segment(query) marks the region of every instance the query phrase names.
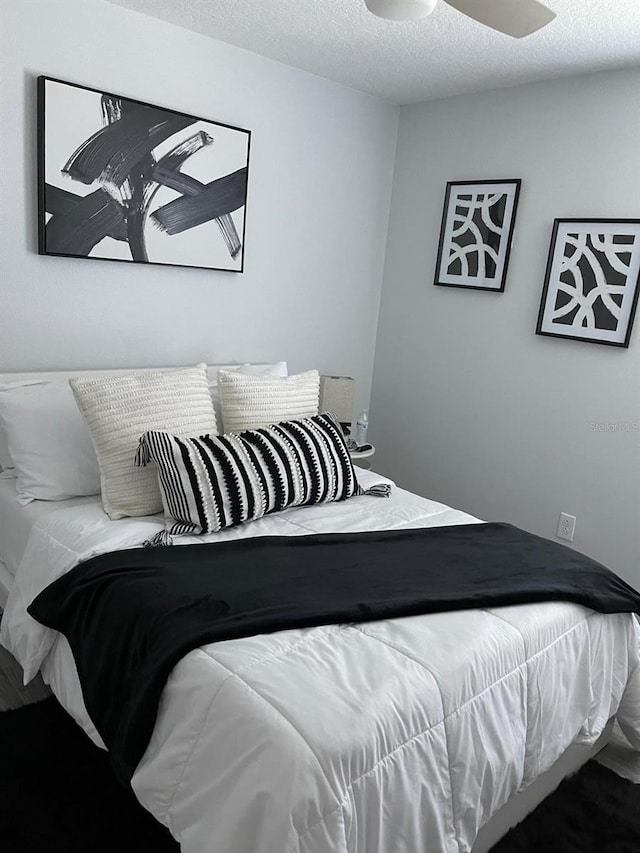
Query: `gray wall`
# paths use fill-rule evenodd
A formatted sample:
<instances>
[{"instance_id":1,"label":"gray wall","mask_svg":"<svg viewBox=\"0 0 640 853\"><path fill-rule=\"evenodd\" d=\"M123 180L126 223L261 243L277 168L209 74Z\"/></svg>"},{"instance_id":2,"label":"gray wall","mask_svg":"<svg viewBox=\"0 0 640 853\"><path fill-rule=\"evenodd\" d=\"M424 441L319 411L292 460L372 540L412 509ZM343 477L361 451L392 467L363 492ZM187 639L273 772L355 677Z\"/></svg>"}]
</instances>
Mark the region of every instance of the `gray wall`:
<instances>
[{"instance_id":1,"label":"gray wall","mask_svg":"<svg viewBox=\"0 0 640 853\"><path fill-rule=\"evenodd\" d=\"M0 33L2 225L0 231L0 370L16 370L172 364L288 359L292 370L317 367L326 372L352 374L358 381L358 406L369 398L399 107L247 52L99 0L2 0ZM253 130L244 274L45 257L36 255L36 75L53 76Z\"/></svg>"},{"instance_id":2,"label":"gray wall","mask_svg":"<svg viewBox=\"0 0 640 853\"><path fill-rule=\"evenodd\" d=\"M578 516L574 546L605 562L640 588L640 315L628 350L534 335L553 218L558 217L640 217L640 69L577 78L443 100L402 108L375 365L370 434L377 447L376 468L396 478L401 485L464 509L484 519L503 519L550 538L555 535L560 510ZM504 294L432 286L446 180L512 177L523 178L512 256ZM638 431L593 431L592 424L620 424Z\"/></svg>"}]
</instances>

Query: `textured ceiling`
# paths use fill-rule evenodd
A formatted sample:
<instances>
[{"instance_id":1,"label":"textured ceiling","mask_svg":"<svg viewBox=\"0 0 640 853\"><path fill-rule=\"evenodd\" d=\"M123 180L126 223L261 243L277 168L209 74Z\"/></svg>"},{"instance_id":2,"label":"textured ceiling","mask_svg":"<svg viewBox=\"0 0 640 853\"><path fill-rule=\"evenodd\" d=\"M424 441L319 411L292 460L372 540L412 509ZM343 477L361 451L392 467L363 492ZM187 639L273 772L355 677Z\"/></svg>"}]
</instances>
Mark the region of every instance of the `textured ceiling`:
<instances>
[{"instance_id":1,"label":"textured ceiling","mask_svg":"<svg viewBox=\"0 0 640 853\"><path fill-rule=\"evenodd\" d=\"M368 13L362 0L108 0L114 3L356 88L403 104L579 73L640 65L640 0L546 0L558 17L546 28L522 40L512 39L478 24L440 1L430 17L414 22L387 22Z\"/></svg>"}]
</instances>

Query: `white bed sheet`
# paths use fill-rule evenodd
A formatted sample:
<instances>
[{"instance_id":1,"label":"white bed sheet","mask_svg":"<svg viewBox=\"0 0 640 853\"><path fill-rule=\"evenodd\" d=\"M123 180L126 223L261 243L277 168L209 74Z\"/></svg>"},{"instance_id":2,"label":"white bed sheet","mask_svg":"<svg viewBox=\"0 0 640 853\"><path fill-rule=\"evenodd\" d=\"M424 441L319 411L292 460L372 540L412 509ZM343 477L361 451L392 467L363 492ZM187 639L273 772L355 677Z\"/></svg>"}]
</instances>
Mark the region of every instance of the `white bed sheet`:
<instances>
[{"instance_id":1,"label":"white bed sheet","mask_svg":"<svg viewBox=\"0 0 640 853\"><path fill-rule=\"evenodd\" d=\"M59 502L51 501L34 501L22 507L16 501L16 479L0 479L0 558L11 575L15 576L26 547L33 525L46 516L58 511L87 504L100 504L100 496L80 497Z\"/></svg>"},{"instance_id":2,"label":"white bed sheet","mask_svg":"<svg viewBox=\"0 0 640 853\"><path fill-rule=\"evenodd\" d=\"M459 853L470 849L478 830L510 797L551 766L572 742L594 743L614 713L636 747L640 749L640 671L638 630L631 614L602 615L568 602L437 614L386 621L295 630L212 644L187 654L171 673L162 697L154 734L131 782L138 798L180 841L184 853ZM31 620L24 608L39 591L81 559L118 548L137 546L162 527L158 517L110 522L97 506L84 506L43 519L35 524L2 622L2 640L32 676L39 667L66 708L98 743L99 738L86 714L68 642ZM474 522L470 516L395 488L390 499L358 497L341 504L290 510L211 538L218 541L249 536L436 526ZM364 471L358 473L364 485L381 478Z\"/></svg>"},{"instance_id":3,"label":"white bed sheet","mask_svg":"<svg viewBox=\"0 0 640 853\"><path fill-rule=\"evenodd\" d=\"M7 602L9 593L13 585L13 576L9 571L4 563L0 560L0 610L4 610Z\"/></svg>"}]
</instances>

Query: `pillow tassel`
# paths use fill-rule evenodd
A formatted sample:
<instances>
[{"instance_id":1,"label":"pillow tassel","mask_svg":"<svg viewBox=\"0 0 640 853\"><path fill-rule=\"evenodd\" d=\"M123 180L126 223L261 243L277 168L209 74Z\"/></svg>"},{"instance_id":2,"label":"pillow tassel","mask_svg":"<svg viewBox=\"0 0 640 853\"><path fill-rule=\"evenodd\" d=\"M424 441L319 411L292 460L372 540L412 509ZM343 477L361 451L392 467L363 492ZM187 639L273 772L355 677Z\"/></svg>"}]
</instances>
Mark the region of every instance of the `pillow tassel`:
<instances>
[{"instance_id":1,"label":"pillow tassel","mask_svg":"<svg viewBox=\"0 0 640 853\"><path fill-rule=\"evenodd\" d=\"M136 451L134 462L136 467L146 467L151 461L151 457L148 442L146 435L144 435L140 438L138 447Z\"/></svg>"},{"instance_id":2,"label":"pillow tassel","mask_svg":"<svg viewBox=\"0 0 640 853\"><path fill-rule=\"evenodd\" d=\"M389 498L391 493L391 484L385 483L378 483L365 490L360 487L359 495L363 495L386 498Z\"/></svg>"},{"instance_id":3,"label":"pillow tassel","mask_svg":"<svg viewBox=\"0 0 640 853\"><path fill-rule=\"evenodd\" d=\"M143 547L148 548L165 546L169 546L173 545L173 539L166 529L159 532L151 538L143 543Z\"/></svg>"}]
</instances>

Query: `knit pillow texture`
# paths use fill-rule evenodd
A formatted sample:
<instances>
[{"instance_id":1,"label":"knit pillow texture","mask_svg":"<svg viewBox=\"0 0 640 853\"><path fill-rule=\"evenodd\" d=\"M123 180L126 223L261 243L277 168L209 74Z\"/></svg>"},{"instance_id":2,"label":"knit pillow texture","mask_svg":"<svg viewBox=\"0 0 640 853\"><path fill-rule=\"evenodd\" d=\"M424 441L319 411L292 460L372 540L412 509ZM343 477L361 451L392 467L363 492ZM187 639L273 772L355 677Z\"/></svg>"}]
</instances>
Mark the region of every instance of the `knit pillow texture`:
<instances>
[{"instance_id":1,"label":"knit pillow texture","mask_svg":"<svg viewBox=\"0 0 640 853\"><path fill-rule=\"evenodd\" d=\"M155 469L137 467L134 461L141 434L151 430L163 430L179 436L217 433L216 419L208 384L206 363L191 368L166 371L145 371L96 377L79 377L69 381L81 412L89 428L100 468L103 508L111 519L156 514L164 509Z\"/></svg>"}]
</instances>

